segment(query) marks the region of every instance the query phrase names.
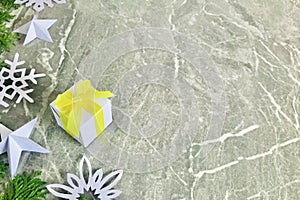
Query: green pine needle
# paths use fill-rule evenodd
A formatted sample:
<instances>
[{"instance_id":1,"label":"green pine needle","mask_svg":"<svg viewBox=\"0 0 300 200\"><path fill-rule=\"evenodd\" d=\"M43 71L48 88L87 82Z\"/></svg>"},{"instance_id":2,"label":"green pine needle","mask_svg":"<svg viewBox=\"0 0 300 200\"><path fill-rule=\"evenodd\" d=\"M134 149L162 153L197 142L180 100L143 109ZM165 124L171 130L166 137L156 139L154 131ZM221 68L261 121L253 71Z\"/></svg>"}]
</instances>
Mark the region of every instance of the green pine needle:
<instances>
[{"instance_id":1,"label":"green pine needle","mask_svg":"<svg viewBox=\"0 0 300 200\"><path fill-rule=\"evenodd\" d=\"M42 181L39 177L41 174L41 172L34 172L33 174L27 173L22 174L24 175L16 175L13 179L9 179L7 175L7 165L3 163L0 163L0 176L1 180L0 182L2 185L2 190L0 196L0 200L41 200L45 199L47 194L48 194L48 190L46 188L46 182Z\"/></svg>"},{"instance_id":2,"label":"green pine needle","mask_svg":"<svg viewBox=\"0 0 300 200\"><path fill-rule=\"evenodd\" d=\"M0 162L0 179L4 179L7 175L7 173L6 173L8 168L7 164L3 163L5 162Z\"/></svg>"},{"instance_id":3,"label":"green pine needle","mask_svg":"<svg viewBox=\"0 0 300 200\"><path fill-rule=\"evenodd\" d=\"M18 4L14 4L15 0L1 0L0 4L4 7L9 9L12 8L17 8L20 6Z\"/></svg>"},{"instance_id":4,"label":"green pine needle","mask_svg":"<svg viewBox=\"0 0 300 200\"><path fill-rule=\"evenodd\" d=\"M11 31L7 26L6 28L6 23L10 21L14 16L10 14L12 10L17 8L19 5L14 4L14 0L1 0L0 3L0 54L4 52L5 51L10 51L11 47L14 46L17 36L16 34L11 32Z\"/></svg>"},{"instance_id":5,"label":"green pine needle","mask_svg":"<svg viewBox=\"0 0 300 200\"><path fill-rule=\"evenodd\" d=\"M86 197L79 197L79 200L88 200L88 198Z\"/></svg>"}]
</instances>

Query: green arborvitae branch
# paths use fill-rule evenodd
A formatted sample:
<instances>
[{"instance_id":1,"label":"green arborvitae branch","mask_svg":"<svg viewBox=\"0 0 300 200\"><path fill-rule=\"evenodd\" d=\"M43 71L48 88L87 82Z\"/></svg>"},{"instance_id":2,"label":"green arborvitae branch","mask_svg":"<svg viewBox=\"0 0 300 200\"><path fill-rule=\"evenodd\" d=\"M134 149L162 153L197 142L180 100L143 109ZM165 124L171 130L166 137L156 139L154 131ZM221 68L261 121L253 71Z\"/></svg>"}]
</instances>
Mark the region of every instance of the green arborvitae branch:
<instances>
[{"instance_id":1,"label":"green arborvitae branch","mask_svg":"<svg viewBox=\"0 0 300 200\"><path fill-rule=\"evenodd\" d=\"M1 181L0 182L2 185L0 197L0 200L41 200L45 199L47 194L48 194L48 190L46 188L46 182L42 181L39 177L41 173L42 172L34 172L33 174L27 173L22 174L24 175L16 175L13 179L9 179L6 174L7 174L7 165L0 163L0 177Z\"/></svg>"},{"instance_id":2,"label":"green arborvitae branch","mask_svg":"<svg viewBox=\"0 0 300 200\"><path fill-rule=\"evenodd\" d=\"M4 52L5 51L10 51L11 47L14 45L17 38L17 36L16 34L11 32L10 30L6 25L6 23L10 21L14 16L10 14L12 10L17 8L18 6L19 5L14 4L14 0L1 0L0 3L0 54Z\"/></svg>"},{"instance_id":3,"label":"green arborvitae branch","mask_svg":"<svg viewBox=\"0 0 300 200\"><path fill-rule=\"evenodd\" d=\"M5 162L0 162L0 180L4 179L5 177L6 179L7 174L8 173L6 173L8 168L7 164L3 163Z\"/></svg>"}]
</instances>

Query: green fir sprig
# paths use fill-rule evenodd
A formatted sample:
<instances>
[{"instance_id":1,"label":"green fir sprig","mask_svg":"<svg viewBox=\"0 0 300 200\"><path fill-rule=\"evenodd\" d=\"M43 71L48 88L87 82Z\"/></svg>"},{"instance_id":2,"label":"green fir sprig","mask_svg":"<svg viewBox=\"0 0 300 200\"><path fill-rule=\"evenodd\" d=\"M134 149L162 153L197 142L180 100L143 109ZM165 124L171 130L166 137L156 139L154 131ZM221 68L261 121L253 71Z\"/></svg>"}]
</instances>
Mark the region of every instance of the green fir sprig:
<instances>
[{"instance_id":1,"label":"green fir sprig","mask_svg":"<svg viewBox=\"0 0 300 200\"><path fill-rule=\"evenodd\" d=\"M41 172L27 173L22 174L24 175L17 175L12 179L11 179L6 175L7 173L7 165L3 163L0 163L0 176L1 180L0 182L2 187L1 190L0 196L0 200L41 200L45 199L47 194L48 194L48 190L46 188L46 182L42 181L39 177L41 174Z\"/></svg>"},{"instance_id":2,"label":"green fir sprig","mask_svg":"<svg viewBox=\"0 0 300 200\"><path fill-rule=\"evenodd\" d=\"M15 16L11 15L11 13L12 10L18 8L19 5L15 4L14 5L14 0L1 0L0 3L0 54L1 54L5 51L10 51L11 47L14 46L17 36L14 32L13 34L10 29L6 26L7 22L9 22Z\"/></svg>"}]
</instances>

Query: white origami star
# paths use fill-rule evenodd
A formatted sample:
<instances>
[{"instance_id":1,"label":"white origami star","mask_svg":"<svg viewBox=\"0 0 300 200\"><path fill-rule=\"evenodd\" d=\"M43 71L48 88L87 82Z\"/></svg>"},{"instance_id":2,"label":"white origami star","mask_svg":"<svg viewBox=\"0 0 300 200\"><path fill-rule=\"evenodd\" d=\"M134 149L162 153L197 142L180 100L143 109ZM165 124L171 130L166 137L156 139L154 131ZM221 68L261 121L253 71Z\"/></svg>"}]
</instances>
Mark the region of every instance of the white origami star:
<instances>
[{"instance_id":1,"label":"white origami star","mask_svg":"<svg viewBox=\"0 0 300 200\"><path fill-rule=\"evenodd\" d=\"M19 162L19 160L23 151L34 152L44 153L48 153L49 151L36 143L29 139L29 137L32 131L37 120L38 119L34 119L20 128L15 131L12 131L2 125L0 125L0 129L1 135L2 140L0 144L0 154L7 152L8 156L8 159L10 167L10 171L11 177L14 177L16 174Z\"/></svg>"},{"instance_id":2,"label":"white origami star","mask_svg":"<svg viewBox=\"0 0 300 200\"><path fill-rule=\"evenodd\" d=\"M23 45L25 45L29 43L35 39L36 38L49 42L53 42L53 41L50 34L48 30L57 20L55 19L51 19L47 20L45 19L41 20L36 18L36 16L34 16L32 20L29 22L20 27L14 31L13 32L24 34L26 34L26 37Z\"/></svg>"}]
</instances>

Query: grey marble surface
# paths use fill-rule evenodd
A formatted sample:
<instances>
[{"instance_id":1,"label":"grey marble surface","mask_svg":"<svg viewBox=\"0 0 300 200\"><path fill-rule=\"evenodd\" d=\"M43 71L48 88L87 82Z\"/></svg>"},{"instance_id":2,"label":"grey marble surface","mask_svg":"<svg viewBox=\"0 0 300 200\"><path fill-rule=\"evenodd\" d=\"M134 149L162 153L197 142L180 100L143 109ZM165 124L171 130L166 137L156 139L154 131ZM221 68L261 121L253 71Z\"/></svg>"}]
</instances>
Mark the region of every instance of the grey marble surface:
<instances>
[{"instance_id":1,"label":"grey marble surface","mask_svg":"<svg viewBox=\"0 0 300 200\"><path fill-rule=\"evenodd\" d=\"M38 79L38 85L29 85L36 90L32 94L35 104L24 102L17 105L12 104L8 109L1 108L0 121L13 130L37 116L40 120L32 136L34 140L49 149L51 153L47 155L33 154L24 154L20 172L32 169L43 171L42 178L50 183L66 183L66 172L78 173L78 163L84 154L91 160L94 169L102 168L106 173L119 168L126 172L117 187L123 192L119 199L155 199L159 200L174 199L218 199L299 199L300 175L300 126L299 122L300 50L299 27L300 1L296 0L215 0L207 1L203 0L107 1L98 0L68 1L67 5L57 5L38 14L38 18L57 18L57 22L50 30L54 43L36 41L27 46L22 47L23 35L12 52L2 55L6 58L12 59L15 52L20 52L20 59L26 60L26 68L35 67L39 73L46 73L47 77ZM48 106L57 96L82 78L89 78L98 89L109 89L117 95L113 100L114 123L86 149L58 127ZM31 9L20 7L12 26L16 28L29 21L34 13Z\"/></svg>"}]
</instances>

